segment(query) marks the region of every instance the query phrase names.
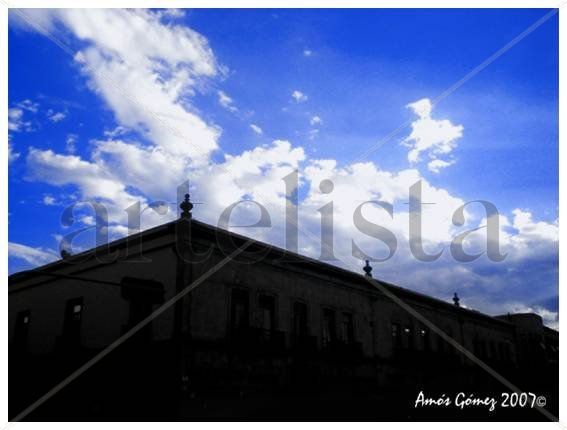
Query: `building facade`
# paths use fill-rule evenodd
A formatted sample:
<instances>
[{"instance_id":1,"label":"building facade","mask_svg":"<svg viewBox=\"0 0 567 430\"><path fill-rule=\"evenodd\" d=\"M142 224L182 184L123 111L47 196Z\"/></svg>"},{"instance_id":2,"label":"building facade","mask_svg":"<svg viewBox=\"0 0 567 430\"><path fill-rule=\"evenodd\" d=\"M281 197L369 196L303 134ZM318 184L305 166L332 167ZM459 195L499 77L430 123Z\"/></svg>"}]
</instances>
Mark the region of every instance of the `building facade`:
<instances>
[{"instance_id":1,"label":"building facade","mask_svg":"<svg viewBox=\"0 0 567 430\"><path fill-rule=\"evenodd\" d=\"M96 363L24 419L74 419L181 420L204 419L348 419L353 420L472 419L547 419L533 409L489 412L484 408L415 408L415 399L421 390L431 397L467 392L485 395L511 391L457 347L461 346L521 390L547 396L548 408L557 413L558 379L558 333L544 326L536 314L518 314L493 317L373 279L368 274L357 274L200 223L187 217L28 272L16 273L9 278L9 368L10 416L14 417L76 369L94 359ZM393 294L411 310L392 300ZM112 351L98 358L110 346ZM457 344L448 341L436 328Z\"/></svg>"}]
</instances>

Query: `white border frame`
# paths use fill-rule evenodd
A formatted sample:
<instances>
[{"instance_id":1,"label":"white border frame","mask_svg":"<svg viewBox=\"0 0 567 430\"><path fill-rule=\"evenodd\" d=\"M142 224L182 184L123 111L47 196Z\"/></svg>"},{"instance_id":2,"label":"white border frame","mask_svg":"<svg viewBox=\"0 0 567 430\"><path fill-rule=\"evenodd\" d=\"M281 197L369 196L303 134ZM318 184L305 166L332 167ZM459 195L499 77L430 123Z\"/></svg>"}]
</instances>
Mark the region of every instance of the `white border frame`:
<instances>
[{"instance_id":1,"label":"white border frame","mask_svg":"<svg viewBox=\"0 0 567 430\"><path fill-rule=\"evenodd\" d=\"M167 2L134 0L85 0L79 4L71 0L0 0L0 43L3 60L0 64L1 94L8 94L8 17L7 6L11 8L91 8L144 7L213 8L507 8L536 8L540 9L561 8L567 5L567 1L527 0L508 1L504 0L462 0L457 2L445 0L433 0L426 3L418 0L326 0L168 0ZM0 276L7 292L8 260L7 240L8 236L8 155L8 145L4 144L0 154L0 162L3 166L0 182L2 187L2 203L4 207L0 209L0 225L5 239L0 246L2 263ZM4 378L0 379L0 414L2 429L7 423L7 407L8 403L7 388L8 374L7 349L8 339L7 322L8 294L3 294L0 299L4 315L0 320L0 341L4 347L4 352L0 354L0 366L3 370ZM209 429L228 424L220 423L120 423L104 424L105 428L155 429L164 426L186 430L188 426L201 429ZM567 376L562 370L567 355L561 353L567 335L563 330L567 325L560 316L560 419L564 420L567 413ZM396 429L414 426L424 430L455 427L453 423L398 423L381 422L377 423L354 423L358 429L377 430L377 426ZM54 429L74 429L78 426L87 429L100 429L101 423L24 423L12 423L8 427ZM567 76L566 58L567 44L567 30L561 19L562 9L559 13L559 76ZM567 247L564 241L565 235L560 227L560 262L559 285L561 285L567 269L566 257ZM535 423L484 423L482 428L493 429L511 428L518 429L532 429ZM567 146L566 134L559 132L559 166L567 169L567 151L560 148ZM8 128L7 119L7 110L8 106L7 97L0 107L0 127L3 131L7 143ZM561 191L567 187L566 175L559 173L559 213L567 212L566 200L561 198ZM265 429L266 424L258 423L231 423L231 429L238 430ZM567 105L567 87L560 82L559 91L559 119L563 111L560 107ZM290 423L269 423L270 428L277 430L288 430ZM343 428L350 423L325 423L325 426L331 430ZM478 429L479 423L458 423L463 428ZM567 299L559 294L559 310L563 309ZM292 424L300 429L312 427L312 423ZM541 422L536 425L551 428L557 424ZM560 422L558 426L566 426Z\"/></svg>"}]
</instances>

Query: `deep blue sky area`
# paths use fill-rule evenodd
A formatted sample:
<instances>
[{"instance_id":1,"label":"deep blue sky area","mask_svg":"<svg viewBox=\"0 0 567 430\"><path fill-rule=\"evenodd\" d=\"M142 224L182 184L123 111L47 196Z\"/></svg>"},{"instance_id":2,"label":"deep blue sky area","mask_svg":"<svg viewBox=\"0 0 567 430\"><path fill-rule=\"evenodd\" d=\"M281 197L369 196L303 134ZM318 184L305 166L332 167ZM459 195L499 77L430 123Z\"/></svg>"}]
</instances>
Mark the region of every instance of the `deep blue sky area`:
<instances>
[{"instance_id":1,"label":"deep blue sky area","mask_svg":"<svg viewBox=\"0 0 567 430\"><path fill-rule=\"evenodd\" d=\"M263 119L274 123L272 133L276 136L290 134L289 114L283 122L275 119L283 116L280 107L288 101L288 94L297 85L317 101L317 108L329 119L325 134L325 156L346 160L359 154L408 118L406 104L423 97L434 97L442 92L544 15L547 10L530 10L289 10L244 10L234 14L220 10L194 11L188 17L189 24L207 36L215 50L235 71L226 84L229 91L254 108ZM444 186L458 185L459 191L469 199L485 198L503 205L503 209L510 209L526 198L522 205L548 211L544 218L550 220L556 217L557 193L557 142L558 36L557 17L553 17L438 105L435 115L464 125L466 131L460 145L459 167L445 172ZM405 164L404 152L395 146L402 134L372 155L371 159L385 168L399 168ZM300 54L305 47L313 49L314 55L307 64ZM227 147L231 147L231 139L226 139Z\"/></svg>"},{"instance_id":2,"label":"deep blue sky area","mask_svg":"<svg viewBox=\"0 0 567 430\"><path fill-rule=\"evenodd\" d=\"M378 168L393 173L415 168L431 185L465 201L490 200L511 223L518 209L530 214L535 226L528 223L523 233L531 240L549 233L558 219L558 13L550 18L436 104L429 118L463 130L448 153L423 152L421 162L410 162L405 142L417 121L417 113L407 106L423 98L432 101L546 14L549 9L241 9L198 9L174 12L150 11L142 17L147 28L190 29L200 34L200 40L215 57L216 74L191 84L191 89L173 101L219 131L216 150L210 154L209 163L223 163L228 155L236 156L282 139L305 151L304 167L319 159L335 159L338 168L349 168L354 161L371 162ZM97 144L120 125L128 129L120 138L136 146L159 147L161 142L152 141L149 124L121 115L117 104L72 55L98 49L107 65L120 64L120 45L98 36L85 37L87 25L99 22L94 13L91 21L63 12L37 13L44 26L70 49L68 53L43 35L23 25L11 14L9 34L9 93L11 158L9 168L9 241L43 252L57 252L62 206L81 199L85 187L75 181L60 183L33 170L28 154L38 149L96 164ZM180 62L166 71L156 68L156 82L169 82L175 72L188 65ZM10 272L33 266L32 259L11 254ZM530 266L544 268L546 288L556 283L557 272L547 264ZM539 296L537 305L556 310L556 293ZM437 172L427 166L435 157L450 163ZM126 37L136 26L123 25L116 37ZM310 188L303 182L299 195L305 199ZM110 31L103 20L97 31ZM223 105L219 91L231 99ZM141 61L159 61L150 54ZM157 197L137 188L147 198ZM388 135L388 141L375 147ZM557 263L555 253L549 261Z\"/></svg>"}]
</instances>

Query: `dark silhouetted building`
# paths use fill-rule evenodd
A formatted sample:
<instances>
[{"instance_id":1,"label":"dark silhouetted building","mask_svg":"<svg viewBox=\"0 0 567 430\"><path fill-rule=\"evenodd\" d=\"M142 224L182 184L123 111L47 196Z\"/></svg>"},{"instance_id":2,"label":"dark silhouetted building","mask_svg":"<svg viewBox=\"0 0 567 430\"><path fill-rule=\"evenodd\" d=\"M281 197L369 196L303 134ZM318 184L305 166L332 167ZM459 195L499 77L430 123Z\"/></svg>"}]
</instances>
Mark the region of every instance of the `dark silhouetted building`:
<instances>
[{"instance_id":1,"label":"dark silhouetted building","mask_svg":"<svg viewBox=\"0 0 567 430\"><path fill-rule=\"evenodd\" d=\"M380 290L365 276L270 246L187 218L181 219L30 271L13 274L9 279L9 404L11 418L111 344L113 350L24 419L37 420L141 420L250 419L286 420L307 419L336 420L476 419L547 420L535 410L529 408L488 412L483 408L413 408L419 391L431 397L462 392L482 394L512 391L389 298L383 291L393 294L521 390L546 396L548 409L557 415L558 389L558 333L544 326L538 314L516 314L493 317L450 303L379 281ZM198 285L117 346L112 344L190 285ZM234 258L226 258L244 244L248 247ZM194 263L185 263L182 257L189 255Z\"/></svg>"}]
</instances>

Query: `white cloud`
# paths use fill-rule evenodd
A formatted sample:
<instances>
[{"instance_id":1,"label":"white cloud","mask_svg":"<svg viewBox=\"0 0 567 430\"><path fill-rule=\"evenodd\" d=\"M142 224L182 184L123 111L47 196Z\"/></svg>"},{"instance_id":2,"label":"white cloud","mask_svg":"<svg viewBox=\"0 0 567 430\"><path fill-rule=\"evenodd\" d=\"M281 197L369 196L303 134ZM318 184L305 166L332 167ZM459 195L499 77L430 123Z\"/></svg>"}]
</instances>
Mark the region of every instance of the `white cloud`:
<instances>
[{"instance_id":1,"label":"white cloud","mask_svg":"<svg viewBox=\"0 0 567 430\"><path fill-rule=\"evenodd\" d=\"M218 97L219 104L224 108L232 112L235 112L239 110L234 106L234 102L232 98L222 91L219 90L217 93Z\"/></svg>"},{"instance_id":2,"label":"white cloud","mask_svg":"<svg viewBox=\"0 0 567 430\"><path fill-rule=\"evenodd\" d=\"M8 110L8 129L11 131L19 131L21 127L21 121L23 114L23 110L19 108L12 108Z\"/></svg>"},{"instance_id":3,"label":"white cloud","mask_svg":"<svg viewBox=\"0 0 567 430\"><path fill-rule=\"evenodd\" d=\"M183 9L171 8L170 9L166 9L157 11L156 14L161 18L179 19L185 17L185 12Z\"/></svg>"},{"instance_id":4,"label":"white cloud","mask_svg":"<svg viewBox=\"0 0 567 430\"><path fill-rule=\"evenodd\" d=\"M501 234L500 234L502 245L510 254L510 259L543 258L558 253L559 232L558 219L551 223L542 221L534 222L532 212L519 209L512 210L512 222L509 222L507 217L503 217Z\"/></svg>"},{"instance_id":5,"label":"white cloud","mask_svg":"<svg viewBox=\"0 0 567 430\"><path fill-rule=\"evenodd\" d=\"M43 198L43 203L47 206L51 206L56 205L56 200L53 196L49 195L45 195Z\"/></svg>"},{"instance_id":6,"label":"white cloud","mask_svg":"<svg viewBox=\"0 0 567 430\"><path fill-rule=\"evenodd\" d=\"M263 130L258 126L255 124L250 124L250 128L257 134L259 135L263 134Z\"/></svg>"},{"instance_id":7,"label":"white cloud","mask_svg":"<svg viewBox=\"0 0 567 430\"><path fill-rule=\"evenodd\" d=\"M118 122L123 127L130 128L144 135L157 146L165 148L170 152L197 162L201 161L217 148L218 128L206 122L197 115L191 105L191 97L201 81L218 75L221 70L206 39L196 32L182 25L161 23L159 15L148 10L101 9L58 9L45 12L53 21L62 22L76 37L86 43L85 47L77 53L76 60L89 80L90 87L98 93L113 111Z\"/></svg>"},{"instance_id":8,"label":"white cloud","mask_svg":"<svg viewBox=\"0 0 567 430\"><path fill-rule=\"evenodd\" d=\"M455 125L448 120L436 120L431 117L431 112L433 107L430 100L426 98L406 105L419 117L411 124L412 129L411 133L402 143L410 149L408 153L408 160L412 163L416 163L420 161L422 153L427 153L430 159L435 160L441 155L449 154L456 146L456 140L462 137L463 129L463 125Z\"/></svg>"},{"instance_id":9,"label":"white cloud","mask_svg":"<svg viewBox=\"0 0 567 430\"><path fill-rule=\"evenodd\" d=\"M186 65L190 68L185 70L192 76L214 76L217 72L217 65L212 51L209 47L205 38L198 33L184 26L165 24L160 21L160 15L147 10L136 10L112 9L83 11L79 9L54 10L56 17L69 27L78 38L92 43L99 49L122 60L131 66L136 65L143 70L147 66L152 66L157 73L164 70L160 64L151 62L159 59L171 66L182 68ZM101 28L117 31L115 33L107 31L101 32ZM129 24L127 28L122 26Z\"/></svg>"},{"instance_id":10,"label":"white cloud","mask_svg":"<svg viewBox=\"0 0 567 430\"><path fill-rule=\"evenodd\" d=\"M175 187L187 177L189 166L184 159L177 156L162 148L144 146L119 140L93 141L94 147L93 162L119 182L133 186L154 198L163 199L170 196ZM160 180L156 181L157 176Z\"/></svg>"},{"instance_id":11,"label":"white cloud","mask_svg":"<svg viewBox=\"0 0 567 430\"><path fill-rule=\"evenodd\" d=\"M111 215L117 222L125 222L126 218L123 210L139 200L145 201L142 197L132 195L126 191L126 186L116 174L110 171L103 165L99 163L86 161L77 156L56 154L51 150L42 150L30 148L27 158L28 180L39 180L57 186L72 184L78 187L81 192L81 200L100 199L107 204Z\"/></svg>"},{"instance_id":12,"label":"white cloud","mask_svg":"<svg viewBox=\"0 0 567 430\"><path fill-rule=\"evenodd\" d=\"M307 136L309 140L313 140L319 136L320 129L310 129Z\"/></svg>"},{"instance_id":13,"label":"white cloud","mask_svg":"<svg viewBox=\"0 0 567 430\"><path fill-rule=\"evenodd\" d=\"M558 222L553 223L541 222L533 222L533 216L530 212L519 209L516 209L512 212L514 216L513 226L525 240L527 242L534 240L539 241L539 240L558 241Z\"/></svg>"},{"instance_id":14,"label":"white cloud","mask_svg":"<svg viewBox=\"0 0 567 430\"><path fill-rule=\"evenodd\" d=\"M271 145L266 145L245 151L238 155L227 155L224 167L234 176L238 179L246 178L252 180L255 173L262 176L272 174L271 169L283 167L290 168L297 168L300 162L305 160L305 154L303 148L299 147L294 147L288 140L274 140ZM250 186L254 183L250 181Z\"/></svg>"},{"instance_id":15,"label":"white cloud","mask_svg":"<svg viewBox=\"0 0 567 430\"><path fill-rule=\"evenodd\" d=\"M122 126L117 126L112 130L105 130L103 133L105 137L112 139L123 135L127 133L128 129Z\"/></svg>"},{"instance_id":16,"label":"white cloud","mask_svg":"<svg viewBox=\"0 0 567 430\"><path fill-rule=\"evenodd\" d=\"M368 207L367 214L373 221L390 229L403 242L407 242L409 235L409 219L408 206L403 204L409 200L409 188L418 181L422 180L422 200L432 203L423 213L423 240L433 245L445 244L451 241L455 228L451 221L453 212L465 202L453 196L444 189L436 188L424 179L416 169L409 169L394 173L382 170L372 163L358 163L338 168L336 160L318 160L310 163L305 169L305 179L309 186L309 193L302 205L316 217L320 216L315 210L332 199L334 204L335 225L340 226L338 233L349 246L344 253L350 255L349 237L360 236L354 227L352 217L357 206L366 201L383 201L398 205L393 218L380 208ZM335 185L331 196L320 193L319 183L324 179L331 179ZM372 243L374 239L367 237L360 239Z\"/></svg>"},{"instance_id":17,"label":"white cloud","mask_svg":"<svg viewBox=\"0 0 567 430\"><path fill-rule=\"evenodd\" d=\"M334 201L336 255L346 261L349 269L361 267L361 262L351 256L351 238L369 255L381 254L380 242L355 230L352 218L355 208L367 200L382 200L396 205L393 219L381 208L370 205L363 211L366 218L386 227L396 234L399 243L396 256L375 271L377 277L449 299L456 285L463 289L481 286L476 297L487 297L486 291L518 287L523 281L524 275L480 276L474 269L488 267L486 261L465 267L446 258L426 267L416 264L408 249L409 226L408 199L410 186L422 180L423 201L434 204L425 206L423 214L423 241L428 253L442 249L448 257L448 246L457 231L477 227L484 221L469 216L461 230L452 225L452 213L465 202L460 197L424 179L418 168L388 172L371 162L340 165L336 160L308 159L303 148L283 139L236 154L225 154L224 161L214 161L211 155L218 147L219 128L202 118L192 104L192 95L208 85L200 85L223 74L205 37L185 27L159 21L166 16L155 11L99 10L57 10L44 13L66 26L84 44L77 59L90 85L114 113L118 127L104 133L104 138L92 141L92 152L81 156L31 148L27 157L28 178L57 186L74 185L78 200L96 199L108 204L110 223L108 230L112 238L127 235L125 208L140 200L145 207L153 200L174 201L176 185L190 178L195 200L206 202L194 209L196 218L215 225L222 210L236 201L252 198L268 208L273 224L264 240L282 246L284 236L286 191L282 178L300 166L300 186L305 191L300 206L300 251L314 257L320 252L320 207ZM409 161L415 164L424 153L428 158L428 169L438 171L451 162L438 157L452 151L463 130L462 126L431 118L431 101L424 99L408 106L419 116L412 125L412 134L403 142L410 148ZM553 256L556 251L557 224L534 221L531 212L518 210L501 223L503 248L510 253L511 269L517 269L543 253ZM257 208L235 210L234 224L247 225L257 221ZM175 215L172 211L161 217L153 211L146 211L142 220L144 228L171 220ZM322 194L318 185L322 179L331 179L336 186L330 195ZM227 95L213 92L211 96L235 109L232 99ZM296 89L291 96L298 103L308 98ZM254 229L241 229L240 233L256 237ZM323 123L320 117L309 118L313 126ZM128 141L119 138L129 131ZM137 133L145 138L136 140Z\"/></svg>"},{"instance_id":18,"label":"white cloud","mask_svg":"<svg viewBox=\"0 0 567 430\"><path fill-rule=\"evenodd\" d=\"M22 101L17 103L16 104L17 107L30 112L33 113L37 113L39 108L39 104L28 99L26 99Z\"/></svg>"},{"instance_id":19,"label":"white cloud","mask_svg":"<svg viewBox=\"0 0 567 430\"><path fill-rule=\"evenodd\" d=\"M236 155L227 154L224 162L211 164L208 168L192 171L191 182L195 188L194 198L199 199L201 195L206 200L206 204L198 207L198 218L204 221L216 225L222 211L235 202L245 199L254 199L269 209L273 224L273 231L268 238L275 243L279 243L283 224L281 216L284 212L285 202L285 185L282 179L305 161L305 153L302 148L293 146L289 141L281 140L275 140L271 144L260 146ZM239 209L235 214L231 223L243 225L254 223L257 219L256 207L250 205L247 210ZM259 232L245 228L241 233L253 236Z\"/></svg>"},{"instance_id":20,"label":"white cloud","mask_svg":"<svg viewBox=\"0 0 567 430\"><path fill-rule=\"evenodd\" d=\"M9 138L8 143L8 162L9 164L16 160L18 157L19 159L20 154L14 151L12 142L11 142Z\"/></svg>"},{"instance_id":21,"label":"white cloud","mask_svg":"<svg viewBox=\"0 0 567 430\"><path fill-rule=\"evenodd\" d=\"M28 132L34 131L34 127L32 121L25 119L26 113L36 114L40 105L28 99L15 103L12 107L8 109L8 131L13 133ZM9 164L18 158L20 154L13 151L13 135L9 133L8 136L8 160Z\"/></svg>"},{"instance_id":22,"label":"white cloud","mask_svg":"<svg viewBox=\"0 0 567 430\"><path fill-rule=\"evenodd\" d=\"M110 227L109 225L107 230L109 235L110 240L116 240L123 237L128 236L129 232L127 227L122 225L111 225Z\"/></svg>"},{"instance_id":23,"label":"white cloud","mask_svg":"<svg viewBox=\"0 0 567 430\"><path fill-rule=\"evenodd\" d=\"M93 226L96 224L95 217L91 215L84 215L80 217L79 221L85 225L89 226Z\"/></svg>"},{"instance_id":24,"label":"white cloud","mask_svg":"<svg viewBox=\"0 0 567 430\"><path fill-rule=\"evenodd\" d=\"M453 160L447 161L439 159L435 159L433 160L432 160L427 164L428 170L434 173L439 173L441 169L448 167L455 163L455 161Z\"/></svg>"},{"instance_id":25,"label":"white cloud","mask_svg":"<svg viewBox=\"0 0 567 430\"><path fill-rule=\"evenodd\" d=\"M78 135L70 133L71 134L67 134L66 141L66 151L69 153L74 154L76 151L76 144L78 137Z\"/></svg>"},{"instance_id":26,"label":"white cloud","mask_svg":"<svg viewBox=\"0 0 567 430\"><path fill-rule=\"evenodd\" d=\"M54 261L58 259L58 257L54 251L42 248L35 248L12 242L8 242L8 256L12 258L23 260L34 267L43 265Z\"/></svg>"},{"instance_id":27,"label":"white cloud","mask_svg":"<svg viewBox=\"0 0 567 430\"><path fill-rule=\"evenodd\" d=\"M559 330L559 316L558 312L554 312L540 306L527 306L523 304L515 304L510 306L512 313L535 313L541 317L545 325L556 330Z\"/></svg>"},{"instance_id":28,"label":"white cloud","mask_svg":"<svg viewBox=\"0 0 567 430\"><path fill-rule=\"evenodd\" d=\"M60 122L61 121L66 118L66 114L63 112L56 112L51 109L50 108L47 112L47 116L50 121L54 123Z\"/></svg>"},{"instance_id":29,"label":"white cloud","mask_svg":"<svg viewBox=\"0 0 567 430\"><path fill-rule=\"evenodd\" d=\"M298 90L294 90L291 95L294 100L298 103L304 102L308 100L308 96Z\"/></svg>"},{"instance_id":30,"label":"white cloud","mask_svg":"<svg viewBox=\"0 0 567 430\"><path fill-rule=\"evenodd\" d=\"M421 118L429 118L431 114L433 107L429 98L425 98L409 104L405 107L412 109L416 115Z\"/></svg>"},{"instance_id":31,"label":"white cloud","mask_svg":"<svg viewBox=\"0 0 567 430\"><path fill-rule=\"evenodd\" d=\"M305 57L309 57L313 55L313 51L309 49L305 49L303 52L303 54Z\"/></svg>"},{"instance_id":32,"label":"white cloud","mask_svg":"<svg viewBox=\"0 0 567 430\"><path fill-rule=\"evenodd\" d=\"M319 116L315 115L310 119L310 123L313 127L315 125L319 125L323 123L322 119Z\"/></svg>"},{"instance_id":33,"label":"white cloud","mask_svg":"<svg viewBox=\"0 0 567 430\"><path fill-rule=\"evenodd\" d=\"M217 148L218 128L200 118L191 104L191 97L204 81L223 73L204 37L185 26L159 22L164 15L142 10L99 9L90 11L78 10L66 10L32 11L37 15L42 15L44 24L60 22L86 44L76 56L77 62L87 77L91 89L103 99L114 113L119 126L105 133L108 141L94 141L91 155L80 157L31 148L27 158L28 178L57 186L71 184L77 187L79 199L100 199L108 205L113 223L125 222L124 209L138 200L145 202L147 197L170 200L172 190L189 175L190 170L205 165L211 152ZM143 135L150 143L145 145L113 140L130 130ZM69 136L69 153L73 149L75 137ZM136 187L136 194L128 187ZM151 219L153 211L147 211Z\"/></svg>"},{"instance_id":34,"label":"white cloud","mask_svg":"<svg viewBox=\"0 0 567 430\"><path fill-rule=\"evenodd\" d=\"M33 127L31 121L24 121L24 109L19 107L16 107L8 109L8 130L14 132L29 131L33 131Z\"/></svg>"}]
</instances>

